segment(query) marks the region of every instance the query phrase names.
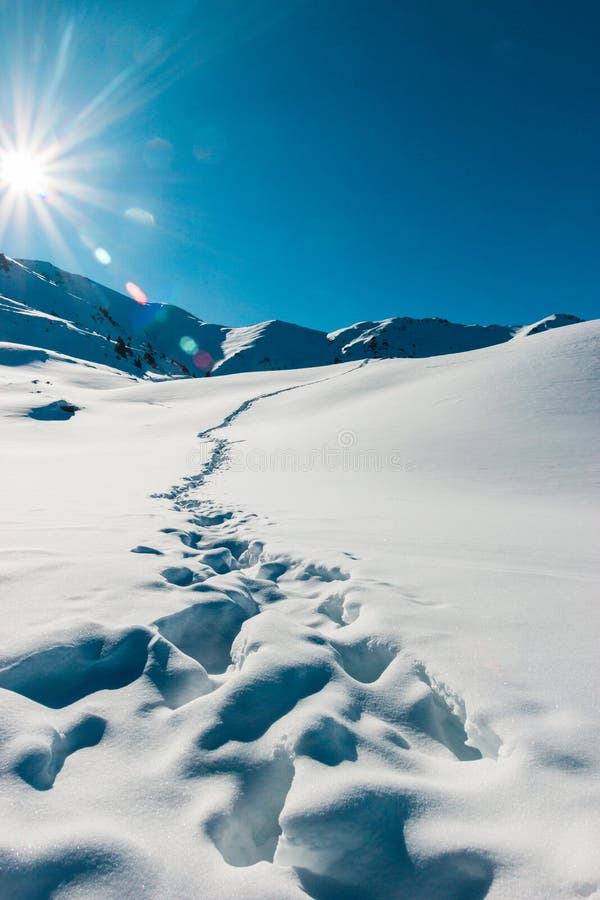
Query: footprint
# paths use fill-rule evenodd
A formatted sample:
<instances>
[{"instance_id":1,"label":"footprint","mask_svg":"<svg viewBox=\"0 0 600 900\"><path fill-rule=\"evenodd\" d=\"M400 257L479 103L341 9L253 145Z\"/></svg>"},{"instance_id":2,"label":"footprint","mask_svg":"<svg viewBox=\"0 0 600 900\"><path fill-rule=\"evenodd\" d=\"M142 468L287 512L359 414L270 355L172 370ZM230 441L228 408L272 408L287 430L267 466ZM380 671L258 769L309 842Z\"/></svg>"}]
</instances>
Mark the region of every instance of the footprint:
<instances>
[{"instance_id":1,"label":"footprint","mask_svg":"<svg viewBox=\"0 0 600 900\"><path fill-rule=\"evenodd\" d=\"M331 641L332 645L337 651L341 659L341 664L346 673L357 681L364 683L373 683L380 677L390 664L397 654L397 650L391 648L386 644L378 642L375 638L368 637L351 644Z\"/></svg>"},{"instance_id":2,"label":"footprint","mask_svg":"<svg viewBox=\"0 0 600 900\"><path fill-rule=\"evenodd\" d=\"M198 558L203 564L209 567L218 574L225 574L237 568L237 562L229 548L221 545L200 554Z\"/></svg>"},{"instance_id":3,"label":"footprint","mask_svg":"<svg viewBox=\"0 0 600 900\"><path fill-rule=\"evenodd\" d=\"M161 574L167 582L174 585L183 587L191 585L194 580L194 574L191 569L185 566L173 566L162 570Z\"/></svg>"},{"instance_id":4,"label":"footprint","mask_svg":"<svg viewBox=\"0 0 600 900\"><path fill-rule=\"evenodd\" d=\"M26 651L15 658L4 661L0 668L0 687L14 691L51 708L65 707L90 694L105 689L115 690L129 684L141 675L147 660L147 648L154 631L145 627L113 628L93 624L69 631L48 640L46 646L31 652Z\"/></svg>"},{"instance_id":5,"label":"footprint","mask_svg":"<svg viewBox=\"0 0 600 900\"><path fill-rule=\"evenodd\" d=\"M196 525L209 528L219 526L232 519L234 513L230 512L225 512L217 514L203 514L194 516L190 521Z\"/></svg>"},{"instance_id":6,"label":"footprint","mask_svg":"<svg viewBox=\"0 0 600 900\"><path fill-rule=\"evenodd\" d=\"M358 781L340 794L324 785L317 807L293 805L293 814L287 814L285 809L280 817L282 832L274 859L275 864L294 868L305 891L317 900L387 900L400 897L412 900L484 900L494 879L494 867L484 855L471 851L447 852L426 860L412 857L406 843L404 831L413 811L411 799L391 786L378 788Z\"/></svg>"},{"instance_id":7,"label":"footprint","mask_svg":"<svg viewBox=\"0 0 600 900\"><path fill-rule=\"evenodd\" d=\"M188 532L179 532L178 535L181 541L185 546L196 550L202 538L202 535L196 532L190 531Z\"/></svg>"},{"instance_id":8,"label":"footprint","mask_svg":"<svg viewBox=\"0 0 600 900\"><path fill-rule=\"evenodd\" d=\"M212 591L214 598L201 601L170 615L158 619L154 623L162 635L184 654L201 664L208 673L214 674L224 673L231 661L231 646L244 621L257 611L257 606L252 614L225 595Z\"/></svg>"},{"instance_id":9,"label":"footprint","mask_svg":"<svg viewBox=\"0 0 600 900\"><path fill-rule=\"evenodd\" d=\"M146 554L159 555L159 556L163 555L163 552L155 548L145 545L139 545L133 548L129 551L133 553Z\"/></svg>"},{"instance_id":10,"label":"footprint","mask_svg":"<svg viewBox=\"0 0 600 900\"><path fill-rule=\"evenodd\" d=\"M337 594L333 594L321 603L317 608L317 612L326 616L335 624L342 627L346 624L343 617L344 609L343 600L343 596Z\"/></svg>"},{"instance_id":11,"label":"footprint","mask_svg":"<svg viewBox=\"0 0 600 900\"><path fill-rule=\"evenodd\" d=\"M328 715L324 715L306 729L296 743L295 749L297 754L307 756L328 766L336 766L345 761L357 761L356 738L352 731L341 722Z\"/></svg>"},{"instance_id":12,"label":"footprint","mask_svg":"<svg viewBox=\"0 0 600 900\"><path fill-rule=\"evenodd\" d=\"M477 748L467 744L468 738L464 725L464 721L449 705L445 698L434 687L422 667L418 667L417 673L420 683L413 690L417 697L412 703L406 721L414 728L426 734L434 740L443 745L460 761L473 761L482 759L482 754Z\"/></svg>"},{"instance_id":13,"label":"footprint","mask_svg":"<svg viewBox=\"0 0 600 900\"><path fill-rule=\"evenodd\" d=\"M161 529L161 533L169 535L173 534L176 535L184 546L195 550L203 535L193 531L182 531L176 528L168 527Z\"/></svg>"},{"instance_id":14,"label":"footprint","mask_svg":"<svg viewBox=\"0 0 600 900\"><path fill-rule=\"evenodd\" d=\"M358 617L358 611L352 620L345 606L345 599L343 594L333 594L328 597L318 606L316 611L328 617L332 622L340 627L348 625Z\"/></svg>"},{"instance_id":15,"label":"footprint","mask_svg":"<svg viewBox=\"0 0 600 900\"><path fill-rule=\"evenodd\" d=\"M241 775L235 803L229 814L218 816L208 823L207 831L225 861L231 866L242 867L250 866L262 861L273 862L277 845L281 832L279 818L294 777L294 766L288 755L280 751L269 763L256 764L245 770Z\"/></svg>"},{"instance_id":16,"label":"footprint","mask_svg":"<svg viewBox=\"0 0 600 900\"><path fill-rule=\"evenodd\" d=\"M263 542L256 540L252 540L247 546L244 552L238 558L239 565L244 568L251 568L259 562L263 552L264 548Z\"/></svg>"},{"instance_id":17,"label":"footprint","mask_svg":"<svg viewBox=\"0 0 600 900\"><path fill-rule=\"evenodd\" d=\"M257 577L259 579L277 582L280 577L286 573L288 569L288 565L275 561L267 562L262 563L258 570Z\"/></svg>"},{"instance_id":18,"label":"footprint","mask_svg":"<svg viewBox=\"0 0 600 900\"><path fill-rule=\"evenodd\" d=\"M409 897L414 900L414 894L399 887L412 867L404 838L404 826L410 815L410 806L406 797L397 790L373 787L358 780L341 793L330 784L324 783L316 806L291 804L293 812L281 816L282 833L274 860L276 864L295 868L308 895L317 898L349 898L356 900L360 898Z\"/></svg>"},{"instance_id":19,"label":"footprint","mask_svg":"<svg viewBox=\"0 0 600 900\"><path fill-rule=\"evenodd\" d=\"M290 662L272 666L230 686L219 709L217 722L199 737L199 745L206 750L215 750L230 741L251 742L261 738L273 724L292 710L300 700L321 690L330 680L332 673L330 667L322 661L315 658L310 662Z\"/></svg>"},{"instance_id":20,"label":"footprint","mask_svg":"<svg viewBox=\"0 0 600 900\"><path fill-rule=\"evenodd\" d=\"M296 576L297 580L307 580L315 578L325 582L342 581L349 580L350 575L336 566L330 567L324 564L311 562L304 565Z\"/></svg>"},{"instance_id":21,"label":"footprint","mask_svg":"<svg viewBox=\"0 0 600 900\"><path fill-rule=\"evenodd\" d=\"M212 691L214 687L205 668L198 662L185 654L163 637L157 636L150 644L147 663L144 673L152 682L160 692L167 706L175 709L203 695Z\"/></svg>"},{"instance_id":22,"label":"footprint","mask_svg":"<svg viewBox=\"0 0 600 900\"><path fill-rule=\"evenodd\" d=\"M232 558L237 561L247 550L249 545L249 541L233 538L217 537L211 540L207 540L203 539L202 546L207 550L221 550L224 548L230 552Z\"/></svg>"},{"instance_id":23,"label":"footprint","mask_svg":"<svg viewBox=\"0 0 600 900\"><path fill-rule=\"evenodd\" d=\"M32 787L41 791L51 789L68 756L83 748L95 746L101 741L106 727L106 720L98 715L86 714L62 733L54 729L43 739L39 738L19 755L14 766L15 772Z\"/></svg>"},{"instance_id":24,"label":"footprint","mask_svg":"<svg viewBox=\"0 0 600 900\"><path fill-rule=\"evenodd\" d=\"M161 574L168 583L182 587L186 587L192 584L195 579L195 574L191 569L186 566L173 566L162 570Z\"/></svg>"}]
</instances>

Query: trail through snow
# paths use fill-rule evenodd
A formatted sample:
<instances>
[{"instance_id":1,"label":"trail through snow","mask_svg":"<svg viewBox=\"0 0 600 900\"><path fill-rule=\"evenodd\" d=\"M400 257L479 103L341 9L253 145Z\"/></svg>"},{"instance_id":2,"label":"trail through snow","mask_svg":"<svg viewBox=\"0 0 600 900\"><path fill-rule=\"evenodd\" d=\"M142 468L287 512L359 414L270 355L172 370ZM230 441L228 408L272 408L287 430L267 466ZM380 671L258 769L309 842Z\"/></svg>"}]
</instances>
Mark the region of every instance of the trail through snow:
<instances>
[{"instance_id":1,"label":"trail through snow","mask_svg":"<svg viewBox=\"0 0 600 900\"><path fill-rule=\"evenodd\" d=\"M435 760L444 772L438 787L430 783L429 794L442 794L449 767L482 761L482 754L465 730L467 716L463 700L436 687L424 669L398 644L361 626L361 604L348 599L354 583L348 571L291 555L270 554L259 518L235 509L224 509L202 499L201 486L227 459L228 439L216 436L257 402L351 374L357 367L346 372L256 395L244 401L218 424L201 432L198 437L215 445L203 470L160 495L188 514L186 530L164 529L179 550L180 562L161 571L166 582L185 592L185 607L146 625L117 629L89 626L47 636L47 644L3 662L0 686L49 709L67 711L62 726L44 726L34 744L10 747L9 768L28 785L41 792L52 789L73 752L103 742L107 718L82 706L82 702L102 691L123 691L137 684L136 714L150 723L162 708L175 711L162 748L159 734L139 743L138 755L168 753L169 763L190 785L202 777L229 784L202 827L227 865L241 869L263 862L295 872L300 893L324 900L335 897L485 897L493 877L493 864L484 851L467 845L432 858L411 858L403 828L418 805L424 761ZM4 876L0 875L1 896L33 896L33 883L43 870L47 893L77 880L64 858L54 869L38 859L28 881L5 856ZM101 879L106 864L83 853L74 866L77 873ZM160 555L158 548L140 544L131 551ZM172 739L191 732L193 740Z\"/></svg>"},{"instance_id":2,"label":"trail through snow","mask_svg":"<svg viewBox=\"0 0 600 900\"><path fill-rule=\"evenodd\" d=\"M588 715L589 689L580 690L581 675L595 671L590 636L598 574L591 537L596 512L586 493L598 482L592 448L598 420L591 416L598 328L592 323L452 359L362 364L308 378L305 372L160 385L135 385L108 371L94 372L95 392L74 363L34 362L21 381L12 367L3 385L8 411L0 422L12 468L25 456L20 482L5 487L9 517L3 534L14 541L0 561L3 591L17 597L24 611L3 607L12 635L0 648L0 799L7 828L0 836L0 898L152 898L372 900L574 900L599 894L600 874L593 852L598 826L594 724ZM272 462L292 447L301 455L316 442L335 447L344 467L363 442L377 449L378 469L235 469L238 447L257 448ZM45 407L66 396L79 411L69 419L28 417L34 397ZM175 482L191 432L199 465ZM52 509L64 512L52 531ZM82 495L94 506L81 515Z\"/></svg>"}]
</instances>

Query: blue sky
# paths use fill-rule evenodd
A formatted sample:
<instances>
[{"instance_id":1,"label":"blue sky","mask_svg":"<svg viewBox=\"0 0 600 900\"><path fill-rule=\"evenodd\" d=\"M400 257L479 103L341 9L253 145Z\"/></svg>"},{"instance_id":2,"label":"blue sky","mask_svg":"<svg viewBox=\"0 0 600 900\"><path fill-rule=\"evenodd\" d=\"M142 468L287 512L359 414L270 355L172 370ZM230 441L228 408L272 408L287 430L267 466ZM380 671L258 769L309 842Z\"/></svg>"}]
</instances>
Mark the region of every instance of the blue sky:
<instances>
[{"instance_id":1,"label":"blue sky","mask_svg":"<svg viewBox=\"0 0 600 900\"><path fill-rule=\"evenodd\" d=\"M137 283L151 300L175 302L207 320L236 325L277 317L324 329L395 315L439 316L461 321L514 323L534 320L554 310L588 317L600 316L600 120L598 116L600 8L596 2L498 2L351 0L218 0L196 3L178 0L0 1L3 91L0 112L5 135L13 135L18 108L30 110L29 128L52 142L61 176L44 201L44 225L35 216L38 203L21 202L20 216L1 214L2 247L9 255L48 259L122 291L127 281ZM93 256L100 247L111 259L105 266Z\"/></svg>"}]
</instances>

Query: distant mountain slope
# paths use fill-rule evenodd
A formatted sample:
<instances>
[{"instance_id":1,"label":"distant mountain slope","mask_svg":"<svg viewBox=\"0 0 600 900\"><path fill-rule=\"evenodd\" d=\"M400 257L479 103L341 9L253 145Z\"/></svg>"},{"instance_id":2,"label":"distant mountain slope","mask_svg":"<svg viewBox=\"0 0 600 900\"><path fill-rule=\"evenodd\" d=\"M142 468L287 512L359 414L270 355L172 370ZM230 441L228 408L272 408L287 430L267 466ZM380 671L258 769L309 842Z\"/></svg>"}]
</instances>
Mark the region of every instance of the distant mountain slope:
<instances>
[{"instance_id":1,"label":"distant mountain slope","mask_svg":"<svg viewBox=\"0 0 600 900\"><path fill-rule=\"evenodd\" d=\"M380 322L365 322L329 335L338 349L339 358L346 360L356 360L365 358L414 357L433 356L482 348L507 341L513 337L515 328L495 325L486 326L457 324L438 318L421 320L405 317L387 319Z\"/></svg>"},{"instance_id":2,"label":"distant mountain slope","mask_svg":"<svg viewBox=\"0 0 600 900\"><path fill-rule=\"evenodd\" d=\"M581 321L576 315L556 314L531 325L517 326L456 324L443 319L392 318L380 321L361 322L329 334L278 320L237 328L206 323L177 306L158 303L141 303L81 276L70 274L46 262L10 259L0 253L0 342L36 347L95 363L107 365L138 376L192 376L309 367L369 358L422 357L477 349Z\"/></svg>"}]
</instances>

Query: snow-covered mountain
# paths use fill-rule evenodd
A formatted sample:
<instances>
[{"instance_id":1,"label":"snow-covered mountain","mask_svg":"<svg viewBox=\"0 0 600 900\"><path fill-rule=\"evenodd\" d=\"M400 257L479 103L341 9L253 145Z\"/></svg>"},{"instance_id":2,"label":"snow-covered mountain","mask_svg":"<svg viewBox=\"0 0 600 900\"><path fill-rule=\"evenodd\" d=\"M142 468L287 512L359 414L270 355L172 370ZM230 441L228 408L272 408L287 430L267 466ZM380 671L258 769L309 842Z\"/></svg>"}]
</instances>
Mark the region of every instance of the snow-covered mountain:
<instances>
[{"instance_id":1,"label":"snow-covered mountain","mask_svg":"<svg viewBox=\"0 0 600 900\"><path fill-rule=\"evenodd\" d=\"M159 303L142 303L78 275L67 273L46 262L11 259L0 254L0 342L39 348L96 364L104 364L134 375L197 376L321 366L367 358L421 357L461 352L502 343L514 338L581 321L576 316L557 314L527 326L463 325L439 319L392 318L377 322L361 322L329 334L282 321L270 321L247 327L233 328L205 322L178 307Z\"/></svg>"}]
</instances>

